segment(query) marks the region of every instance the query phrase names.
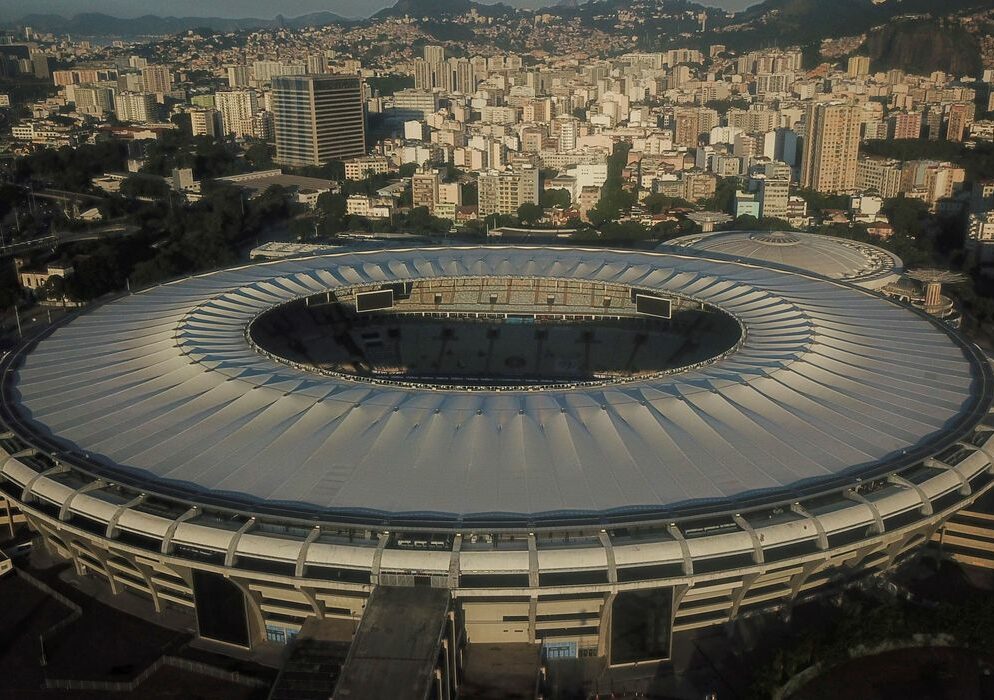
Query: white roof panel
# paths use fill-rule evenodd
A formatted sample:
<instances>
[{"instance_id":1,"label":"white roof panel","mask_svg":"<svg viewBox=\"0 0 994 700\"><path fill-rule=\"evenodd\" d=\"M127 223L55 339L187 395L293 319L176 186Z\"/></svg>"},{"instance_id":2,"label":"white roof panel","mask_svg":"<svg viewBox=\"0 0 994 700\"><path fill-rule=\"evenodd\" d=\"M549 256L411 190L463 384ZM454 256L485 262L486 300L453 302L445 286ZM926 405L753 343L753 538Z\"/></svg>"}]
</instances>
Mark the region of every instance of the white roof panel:
<instances>
[{"instance_id":1,"label":"white roof panel","mask_svg":"<svg viewBox=\"0 0 994 700\"><path fill-rule=\"evenodd\" d=\"M348 253L246 266L173 282L97 307L57 330L28 354L15 379L25 415L38 429L77 451L127 470L153 491L156 483L249 503L359 514L557 517L580 514L631 512L756 495L874 466L942 437L977 398L978 370L948 329L878 295L827 280L746 263L670 253L535 247L445 247ZM737 318L746 330L741 346L728 356L692 370L617 384L500 392L378 384L297 369L260 354L246 339L246 326L264 309L335 284L365 284L421 278L427 274L508 275L518 270L539 277L570 277L609 283L630 283L716 305Z\"/></svg>"}]
</instances>

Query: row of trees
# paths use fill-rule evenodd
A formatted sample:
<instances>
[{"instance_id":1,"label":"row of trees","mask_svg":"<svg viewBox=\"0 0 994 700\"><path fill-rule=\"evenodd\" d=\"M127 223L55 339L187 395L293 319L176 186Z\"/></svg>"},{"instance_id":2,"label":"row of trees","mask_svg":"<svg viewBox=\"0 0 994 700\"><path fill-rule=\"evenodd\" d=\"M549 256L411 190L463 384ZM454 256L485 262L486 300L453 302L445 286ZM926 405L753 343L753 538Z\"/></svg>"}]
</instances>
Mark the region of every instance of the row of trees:
<instances>
[{"instance_id":1,"label":"row of trees","mask_svg":"<svg viewBox=\"0 0 994 700\"><path fill-rule=\"evenodd\" d=\"M137 288L157 283L170 278L233 264L241 259L241 250L267 226L291 215L285 191L278 187L272 187L254 200L246 200L241 190L224 184L207 188L202 200L187 207L156 201L131 206L131 218L141 231L137 235L108 242L70 244L64 250L64 256L72 263L73 271L64 281L52 283L52 288L44 291L51 297L86 302L123 289L127 284Z\"/></svg>"},{"instance_id":2,"label":"row of trees","mask_svg":"<svg viewBox=\"0 0 994 700\"><path fill-rule=\"evenodd\" d=\"M600 200L588 213L588 218L594 226L600 226L608 222L616 221L623 212L629 210L635 202L635 194L624 187L623 173L631 146L624 142L619 142L615 147L612 154L608 160L608 172L606 181L602 187Z\"/></svg>"},{"instance_id":3,"label":"row of trees","mask_svg":"<svg viewBox=\"0 0 994 700\"><path fill-rule=\"evenodd\" d=\"M933 609L898 602L880 603L872 599L855 596L846 599L838 613L827 612L835 617L825 628L816 630L804 629L794 634L786 644L776 649L762 662L754 665L753 683L745 696L758 700L771 698L790 678L819 662L827 674L833 666L850 659L851 650L861 647L870 648L892 641L906 641L919 634L931 635L946 634L953 636L957 644L986 655L994 641L994 600L979 591L952 602L943 602Z\"/></svg>"}]
</instances>

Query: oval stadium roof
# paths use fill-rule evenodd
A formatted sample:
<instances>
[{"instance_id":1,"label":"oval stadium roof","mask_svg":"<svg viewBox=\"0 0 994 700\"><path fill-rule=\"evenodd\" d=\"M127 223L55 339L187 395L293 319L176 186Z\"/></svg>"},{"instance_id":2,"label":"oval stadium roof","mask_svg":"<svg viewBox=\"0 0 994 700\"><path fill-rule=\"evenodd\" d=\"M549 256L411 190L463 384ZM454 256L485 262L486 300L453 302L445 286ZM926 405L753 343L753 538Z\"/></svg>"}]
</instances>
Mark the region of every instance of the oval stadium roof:
<instances>
[{"instance_id":1,"label":"oval stadium roof","mask_svg":"<svg viewBox=\"0 0 994 700\"><path fill-rule=\"evenodd\" d=\"M898 280L903 270L903 263L899 257L888 251L873 245L832 236L789 231L720 231L711 233L690 235L668 241L659 250L665 250L672 246L687 247L706 253L777 264L874 289L879 289Z\"/></svg>"},{"instance_id":2,"label":"oval stadium roof","mask_svg":"<svg viewBox=\"0 0 994 700\"><path fill-rule=\"evenodd\" d=\"M503 514L551 519L567 515L660 512L687 504L729 503L744 499L863 474L950 437L990 391L969 346L941 324L870 292L818 278L747 264L669 253L538 247L443 247L341 254L245 266L163 284L87 311L43 340L26 357L14 381L23 417L37 435L100 464L114 478L244 503L332 514L402 514L446 518ZM292 368L258 353L246 338L246 326L258 314L282 302L339 287L424 277L527 276L605 281L680 295L718 306L739 319L746 334L737 352L697 369L644 381L531 391L467 391L379 385Z\"/></svg>"}]
</instances>

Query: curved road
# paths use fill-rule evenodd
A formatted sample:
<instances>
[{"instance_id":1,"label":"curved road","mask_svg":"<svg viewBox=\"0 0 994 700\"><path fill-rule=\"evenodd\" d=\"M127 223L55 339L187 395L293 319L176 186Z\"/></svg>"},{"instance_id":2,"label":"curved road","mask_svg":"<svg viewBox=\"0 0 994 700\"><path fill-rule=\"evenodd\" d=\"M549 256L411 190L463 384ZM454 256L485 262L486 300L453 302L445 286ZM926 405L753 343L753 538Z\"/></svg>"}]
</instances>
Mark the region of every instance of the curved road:
<instances>
[{"instance_id":1,"label":"curved road","mask_svg":"<svg viewBox=\"0 0 994 700\"><path fill-rule=\"evenodd\" d=\"M107 238L114 238L131 235L140 230L138 226L127 224L117 224L94 229L79 231L58 231L42 237L0 246L0 255L13 255L48 248L52 248L68 243Z\"/></svg>"}]
</instances>

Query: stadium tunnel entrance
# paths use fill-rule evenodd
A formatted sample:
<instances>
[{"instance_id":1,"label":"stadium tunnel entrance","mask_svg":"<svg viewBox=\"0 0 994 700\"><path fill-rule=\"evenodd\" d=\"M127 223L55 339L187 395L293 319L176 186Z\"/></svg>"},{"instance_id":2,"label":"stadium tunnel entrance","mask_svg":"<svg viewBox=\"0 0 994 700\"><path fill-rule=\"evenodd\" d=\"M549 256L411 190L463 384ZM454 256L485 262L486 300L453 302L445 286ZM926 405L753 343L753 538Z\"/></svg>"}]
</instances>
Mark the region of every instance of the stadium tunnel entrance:
<instances>
[{"instance_id":1,"label":"stadium tunnel entrance","mask_svg":"<svg viewBox=\"0 0 994 700\"><path fill-rule=\"evenodd\" d=\"M433 279L334 289L275 307L256 318L249 326L249 338L257 349L275 359L303 369L377 381L414 383L475 389L526 386L537 388L573 383L624 381L683 370L712 362L733 352L743 339L741 324L728 313L711 305L649 289L571 279L478 277Z\"/></svg>"}]
</instances>

